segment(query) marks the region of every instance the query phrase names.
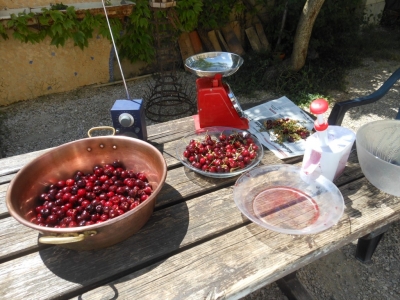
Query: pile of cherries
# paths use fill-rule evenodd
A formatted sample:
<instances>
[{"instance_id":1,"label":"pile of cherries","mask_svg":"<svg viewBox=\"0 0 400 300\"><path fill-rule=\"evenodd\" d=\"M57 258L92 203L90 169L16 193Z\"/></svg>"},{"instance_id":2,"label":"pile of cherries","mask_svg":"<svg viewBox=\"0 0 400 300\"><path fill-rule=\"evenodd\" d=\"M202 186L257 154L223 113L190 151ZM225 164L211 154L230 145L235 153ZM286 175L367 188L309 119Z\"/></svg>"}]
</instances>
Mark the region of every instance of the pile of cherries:
<instances>
[{"instance_id":1,"label":"pile of cherries","mask_svg":"<svg viewBox=\"0 0 400 300\"><path fill-rule=\"evenodd\" d=\"M251 135L245 132L234 132L228 135L223 133L219 134L218 138L213 138L208 134L201 140L191 139L183 153L183 155L191 165L195 168L205 172L218 173L227 173L236 171L244 168L257 158L257 151L259 148L255 143Z\"/></svg>"},{"instance_id":2,"label":"pile of cherries","mask_svg":"<svg viewBox=\"0 0 400 300\"><path fill-rule=\"evenodd\" d=\"M73 177L65 180L60 180L55 184L50 185L47 189L47 192L43 193L39 196L41 204L35 207L36 218L35 216L30 221L40 226L59 228L87 226L94 224L101 223L119 216L136 207L141 203L147 200L153 191L152 187L144 173L127 170L120 161L115 161L111 164L106 164L103 166L95 166L92 173L85 174L78 170Z\"/></svg>"}]
</instances>

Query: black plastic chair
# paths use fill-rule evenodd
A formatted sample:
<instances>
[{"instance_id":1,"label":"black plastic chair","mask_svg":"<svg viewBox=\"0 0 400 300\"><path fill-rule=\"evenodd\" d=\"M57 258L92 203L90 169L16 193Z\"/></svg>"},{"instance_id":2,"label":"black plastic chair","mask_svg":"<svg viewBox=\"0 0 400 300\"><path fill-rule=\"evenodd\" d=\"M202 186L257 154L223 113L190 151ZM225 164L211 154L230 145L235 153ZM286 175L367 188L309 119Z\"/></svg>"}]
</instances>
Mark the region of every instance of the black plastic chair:
<instances>
[{"instance_id":1,"label":"black plastic chair","mask_svg":"<svg viewBox=\"0 0 400 300\"><path fill-rule=\"evenodd\" d=\"M381 87L370 95L341 102L335 104L328 118L328 123L331 125L341 125L346 112L351 108L357 107L375 102L382 98L393 86L400 78L400 67L385 81ZM362 262L368 262L370 261L375 250L386 231L390 228L390 224L389 224L372 232L358 240L355 257ZM395 119L400 120L400 107Z\"/></svg>"}]
</instances>

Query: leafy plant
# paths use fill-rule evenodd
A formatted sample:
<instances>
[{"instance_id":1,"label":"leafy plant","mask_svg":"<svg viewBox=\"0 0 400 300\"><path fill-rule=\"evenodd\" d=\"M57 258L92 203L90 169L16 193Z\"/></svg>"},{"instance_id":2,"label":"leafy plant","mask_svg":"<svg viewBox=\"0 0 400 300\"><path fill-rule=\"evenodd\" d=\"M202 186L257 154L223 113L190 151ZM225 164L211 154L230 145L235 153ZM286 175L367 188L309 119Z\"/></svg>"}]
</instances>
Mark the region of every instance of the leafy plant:
<instances>
[{"instance_id":1,"label":"leafy plant","mask_svg":"<svg viewBox=\"0 0 400 300\"><path fill-rule=\"evenodd\" d=\"M25 43L39 43L48 35L51 39L51 44L57 46L64 46L67 39L72 39L75 45L82 49L88 46L89 39L93 37L93 32L95 28L99 28L100 34L110 39L110 35L108 31L105 18L100 15L91 15L88 11L82 21L77 18L75 10L73 6L68 6L64 13L58 10L43 8L41 15L30 13L19 13L18 15L12 14L11 19L7 23L7 27L13 30L13 37L18 40ZM113 21L114 32L120 30L122 26L120 21ZM9 37L2 34L4 39ZM0 28L0 33L4 32Z\"/></svg>"},{"instance_id":2,"label":"leafy plant","mask_svg":"<svg viewBox=\"0 0 400 300\"><path fill-rule=\"evenodd\" d=\"M110 39L110 33L104 16L100 15L91 15L88 11L82 20L77 18L74 7L59 3L51 5L50 9L43 8L41 14L25 13L13 14L5 27L2 22L0 25L0 35L4 40L8 39L7 29L13 30L12 34L14 38L25 43L38 43L42 41L47 37L51 37L51 45L64 46L68 39L72 39L75 45L82 49L88 46L89 39L93 37L94 29L99 30L99 34ZM172 17L176 22L173 24L179 28L170 28L171 30L190 31L195 29L198 23L198 17L202 9L202 0L193 0L177 1L177 7L173 10L175 15L167 15L161 11L156 12L152 14L147 0L138 0L135 4L135 8L125 24L120 19L111 19L110 21L114 38L118 47L122 58L126 58L133 62L140 60L148 63L153 61L155 56L152 21L153 17L160 18L168 18ZM110 0L105 2L110 5Z\"/></svg>"},{"instance_id":3,"label":"leafy plant","mask_svg":"<svg viewBox=\"0 0 400 300\"><path fill-rule=\"evenodd\" d=\"M197 27L199 18L204 7L204 1L198 0L188 0L184 1L177 1L176 10L178 16L179 22L179 29L184 32L188 32L193 30Z\"/></svg>"},{"instance_id":4,"label":"leafy plant","mask_svg":"<svg viewBox=\"0 0 400 300\"><path fill-rule=\"evenodd\" d=\"M0 36L5 40L9 39L8 38L8 36L5 28L3 24L3 23L0 22Z\"/></svg>"},{"instance_id":5,"label":"leafy plant","mask_svg":"<svg viewBox=\"0 0 400 300\"><path fill-rule=\"evenodd\" d=\"M208 30L216 29L227 24L231 13L237 5L239 5L237 0L222 0L218 1L212 0L203 0L203 11L206 13L198 15L198 24L200 28Z\"/></svg>"},{"instance_id":6,"label":"leafy plant","mask_svg":"<svg viewBox=\"0 0 400 300\"><path fill-rule=\"evenodd\" d=\"M51 8L51 10L65 10L68 6L63 4L62 2L60 3L54 4L50 4Z\"/></svg>"},{"instance_id":7,"label":"leafy plant","mask_svg":"<svg viewBox=\"0 0 400 300\"><path fill-rule=\"evenodd\" d=\"M152 34L151 17L151 13L147 0L138 0L126 26L125 30L119 39L118 45L120 46L119 52L121 57L125 57L133 62L139 60L150 62L154 60L155 51L154 51Z\"/></svg>"}]
</instances>

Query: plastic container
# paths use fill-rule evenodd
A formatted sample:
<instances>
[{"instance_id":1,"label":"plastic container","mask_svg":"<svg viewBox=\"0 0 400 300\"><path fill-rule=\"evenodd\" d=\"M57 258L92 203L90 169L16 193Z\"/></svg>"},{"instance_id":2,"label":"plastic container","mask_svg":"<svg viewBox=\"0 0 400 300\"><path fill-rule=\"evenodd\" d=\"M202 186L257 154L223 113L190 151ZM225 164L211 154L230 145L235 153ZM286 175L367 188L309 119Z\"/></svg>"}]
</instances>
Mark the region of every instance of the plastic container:
<instances>
[{"instance_id":1,"label":"plastic container","mask_svg":"<svg viewBox=\"0 0 400 300\"><path fill-rule=\"evenodd\" d=\"M330 126L327 130L327 144L323 146L321 145L317 132L306 139L306 148L303 160L303 170L306 174L310 174L314 172L325 177L330 180L333 181L343 173L345 167L353 144L356 136L354 132L346 128L339 126Z\"/></svg>"},{"instance_id":2,"label":"plastic container","mask_svg":"<svg viewBox=\"0 0 400 300\"><path fill-rule=\"evenodd\" d=\"M277 232L296 235L314 234L325 230L336 224L343 215L344 207L344 200L340 191L331 181L322 176L320 176L310 181L304 177L300 167L291 165L270 165L255 168L241 175L236 182L233 193L234 201L241 212L248 218L255 223L263 227Z\"/></svg>"},{"instance_id":3,"label":"plastic container","mask_svg":"<svg viewBox=\"0 0 400 300\"><path fill-rule=\"evenodd\" d=\"M322 175L328 179L333 181L341 175L345 167L353 144L355 139L355 133L349 129L339 126L329 126L323 115L328 108L328 102L324 99L318 99L313 101L310 107L310 111L318 116L314 126L316 132L307 138L303 160L302 169L305 174L315 177Z\"/></svg>"},{"instance_id":4,"label":"plastic container","mask_svg":"<svg viewBox=\"0 0 400 300\"><path fill-rule=\"evenodd\" d=\"M358 157L361 168L365 176L374 186L387 193L396 196L400 196L400 142L400 120L379 120L364 125L357 131L356 138L356 144Z\"/></svg>"}]
</instances>

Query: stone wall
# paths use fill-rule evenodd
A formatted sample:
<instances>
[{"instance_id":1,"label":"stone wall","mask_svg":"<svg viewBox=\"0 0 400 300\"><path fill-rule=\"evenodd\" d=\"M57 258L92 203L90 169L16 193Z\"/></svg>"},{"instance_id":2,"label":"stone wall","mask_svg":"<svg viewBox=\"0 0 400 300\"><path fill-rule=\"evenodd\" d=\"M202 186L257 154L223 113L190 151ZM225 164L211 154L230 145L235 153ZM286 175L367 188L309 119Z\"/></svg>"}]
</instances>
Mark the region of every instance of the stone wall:
<instances>
[{"instance_id":1,"label":"stone wall","mask_svg":"<svg viewBox=\"0 0 400 300\"><path fill-rule=\"evenodd\" d=\"M25 100L48 94L72 90L78 87L98 83L104 83L109 81L110 75L109 61L111 46L110 42L101 36L97 36L89 42L89 47L83 50L74 46L72 41L68 41L63 48L50 45L50 39L46 39L42 42L38 44L26 44L12 38L0 41L0 64L1 68L0 77L0 106L7 105L21 100Z\"/></svg>"},{"instance_id":2,"label":"stone wall","mask_svg":"<svg viewBox=\"0 0 400 300\"><path fill-rule=\"evenodd\" d=\"M42 0L0 0L0 10L7 8L8 9L14 9L28 7L32 7L49 6L50 3L56 4L57 3L61 3L69 5L72 4L76 3L89 2L101 2L98 0L68 0L62 1Z\"/></svg>"},{"instance_id":3,"label":"stone wall","mask_svg":"<svg viewBox=\"0 0 400 300\"><path fill-rule=\"evenodd\" d=\"M123 79L113 52L111 42L100 35L94 34L94 38L89 41L89 47L82 50L78 47L73 45L73 41L69 40L62 48L51 45L49 37L38 44L24 43L12 37L12 31L8 31L9 40L3 40L0 36L0 107L16 102L30 99L49 94L68 91L88 85L105 83ZM23 7L49 6L49 0L0 0L0 11L5 12L4 8L11 9L17 9ZM143 75L146 64L141 62L133 64L122 60L123 69L125 78ZM87 0L66 0L63 4L70 5L76 3L100 2ZM59 3L62 1L56 1L52 3Z\"/></svg>"}]
</instances>

